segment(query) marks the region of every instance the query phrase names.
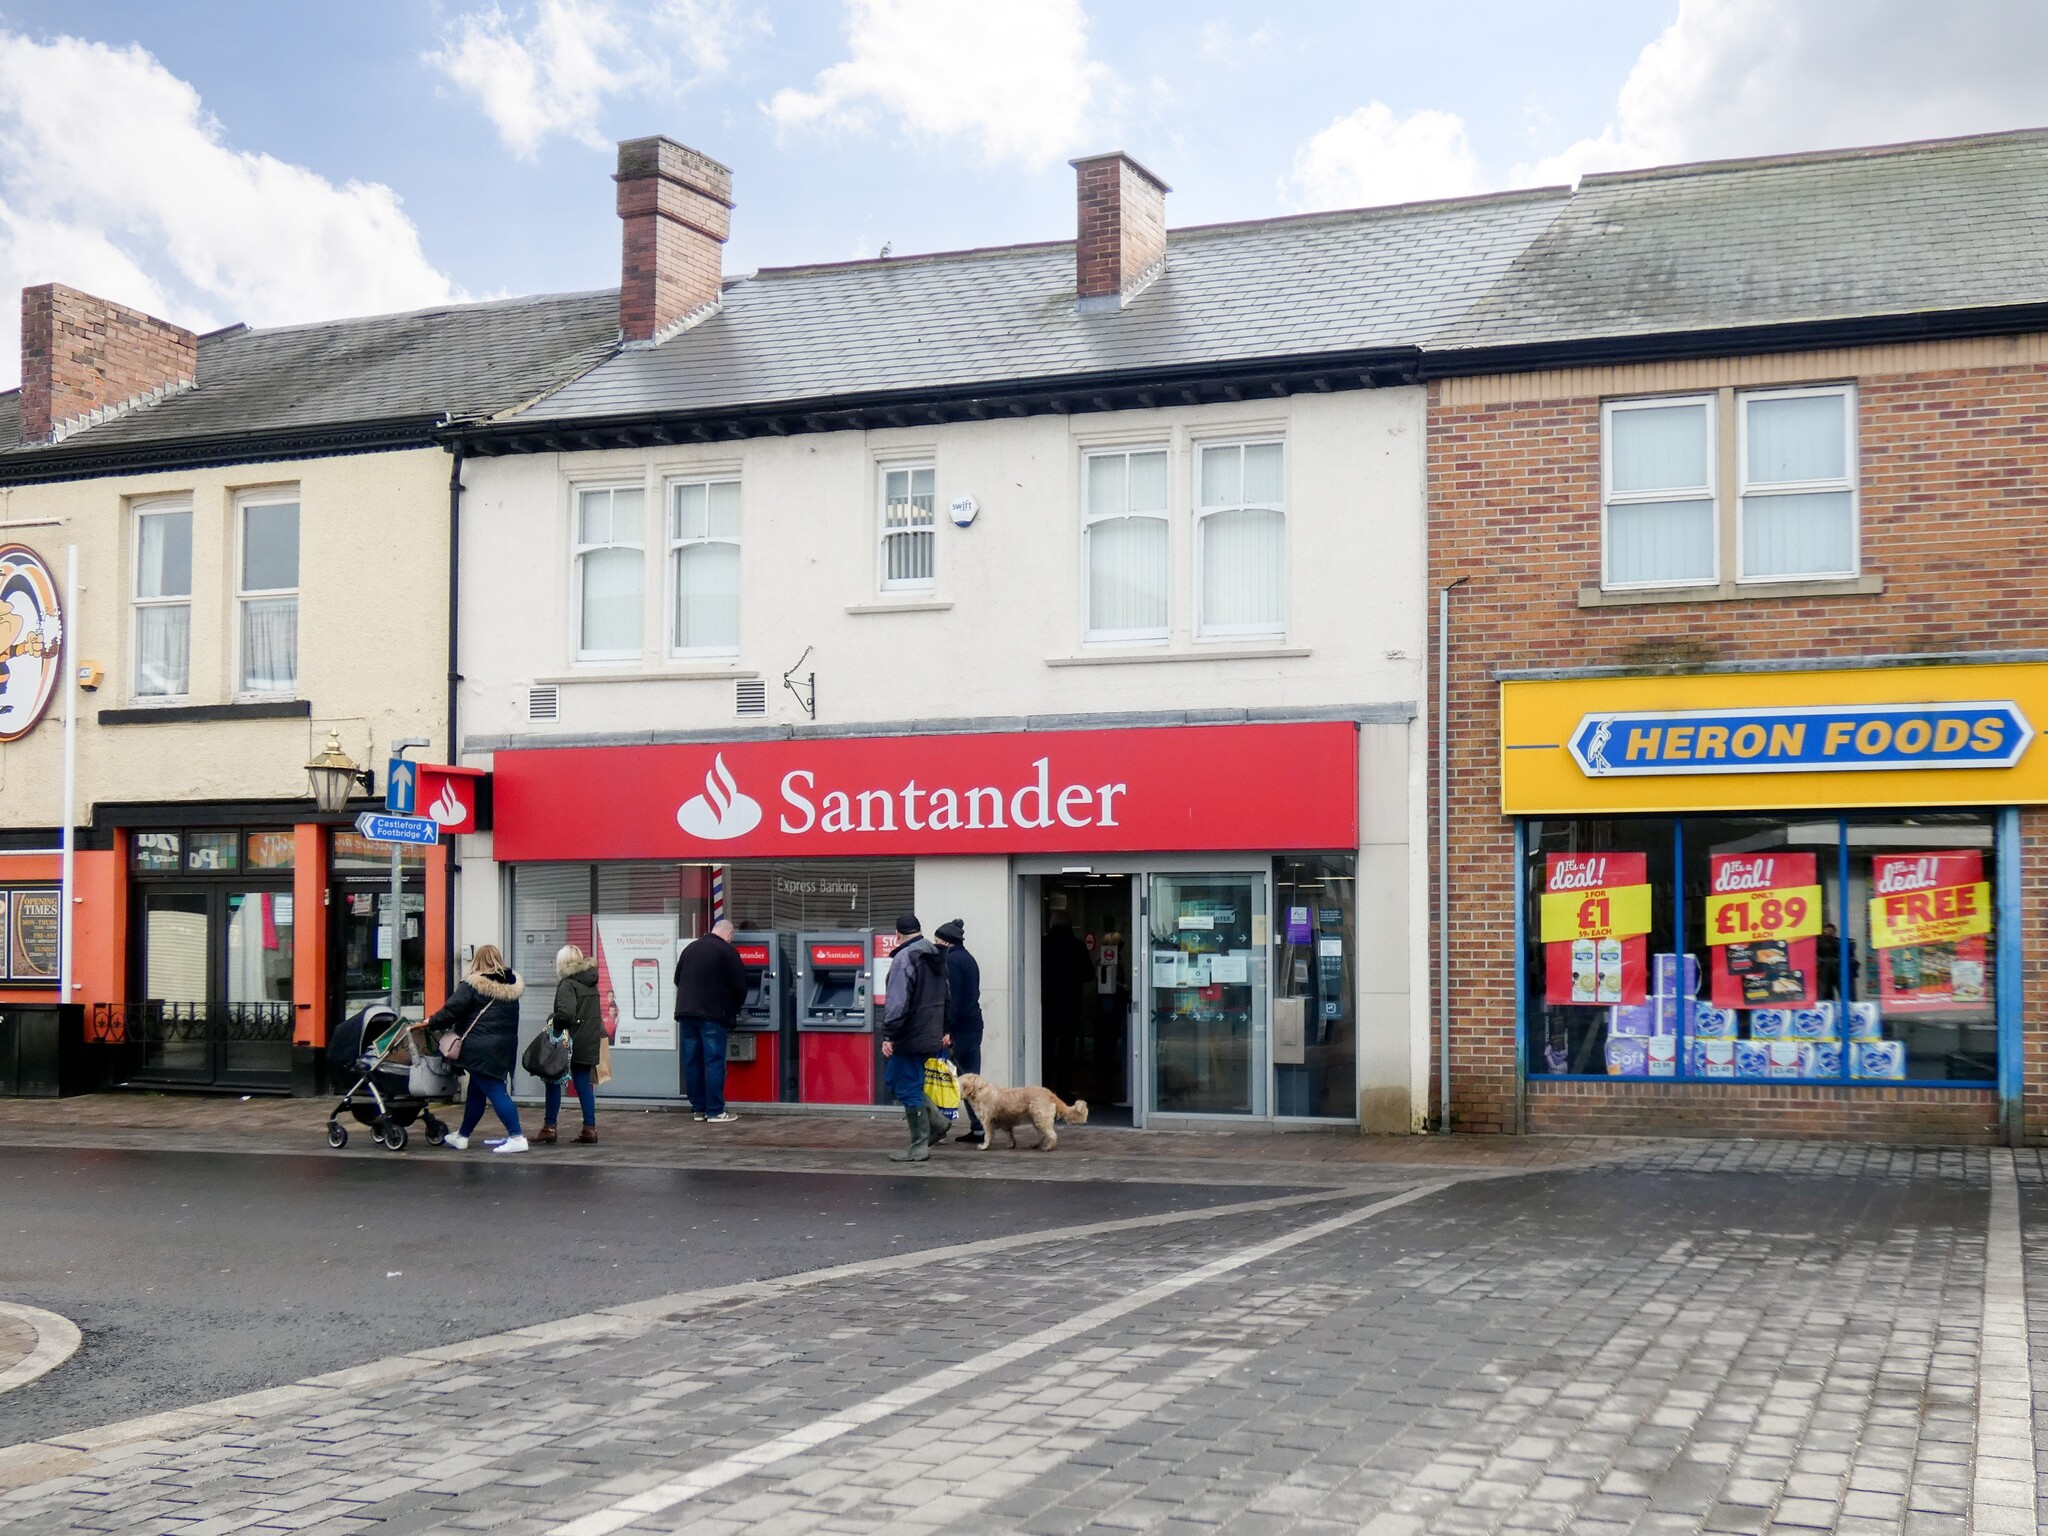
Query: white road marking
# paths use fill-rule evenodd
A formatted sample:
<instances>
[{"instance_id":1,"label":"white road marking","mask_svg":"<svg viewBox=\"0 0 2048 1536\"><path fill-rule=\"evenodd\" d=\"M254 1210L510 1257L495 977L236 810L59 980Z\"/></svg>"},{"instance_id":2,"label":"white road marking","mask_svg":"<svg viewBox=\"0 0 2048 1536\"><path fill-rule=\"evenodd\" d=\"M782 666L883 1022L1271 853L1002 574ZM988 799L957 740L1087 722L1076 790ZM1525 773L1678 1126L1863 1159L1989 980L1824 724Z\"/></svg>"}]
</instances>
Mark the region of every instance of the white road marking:
<instances>
[{"instance_id":1,"label":"white road marking","mask_svg":"<svg viewBox=\"0 0 2048 1536\"><path fill-rule=\"evenodd\" d=\"M1437 1181L1232 1252L1186 1272L1152 1284L891 1391L684 1474L554 1528L553 1536L604 1536L740 1478L759 1472L880 1420L950 1392L1173 1295L1447 1188L1452 1181Z\"/></svg>"},{"instance_id":2,"label":"white road marking","mask_svg":"<svg viewBox=\"0 0 2048 1536\"><path fill-rule=\"evenodd\" d=\"M1990 1208L1986 1244L1977 1397L1977 1418L1970 1529L1975 1533L2031 1535L2036 1529L2036 1471L2030 1353L2017 1182L2011 1150L2000 1148L1992 1152Z\"/></svg>"}]
</instances>

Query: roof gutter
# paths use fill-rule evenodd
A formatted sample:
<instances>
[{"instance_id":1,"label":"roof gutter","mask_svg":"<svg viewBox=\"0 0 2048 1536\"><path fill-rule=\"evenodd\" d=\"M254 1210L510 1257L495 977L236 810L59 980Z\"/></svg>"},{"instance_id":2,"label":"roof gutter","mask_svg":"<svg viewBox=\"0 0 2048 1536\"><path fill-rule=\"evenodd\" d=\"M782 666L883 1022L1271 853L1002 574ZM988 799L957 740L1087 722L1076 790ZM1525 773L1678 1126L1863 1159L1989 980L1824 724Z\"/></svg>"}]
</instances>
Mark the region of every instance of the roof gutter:
<instances>
[{"instance_id":1,"label":"roof gutter","mask_svg":"<svg viewBox=\"0 0 2048 1536\"><path fill-rule=\"evenodd\" d=\"M95 447L89 442L0 455L0 486L69 481L148 472L343 455L438 445L445 416L435 414L387 418L315 427L223 434Z\"/></svg>"}]
</instances>

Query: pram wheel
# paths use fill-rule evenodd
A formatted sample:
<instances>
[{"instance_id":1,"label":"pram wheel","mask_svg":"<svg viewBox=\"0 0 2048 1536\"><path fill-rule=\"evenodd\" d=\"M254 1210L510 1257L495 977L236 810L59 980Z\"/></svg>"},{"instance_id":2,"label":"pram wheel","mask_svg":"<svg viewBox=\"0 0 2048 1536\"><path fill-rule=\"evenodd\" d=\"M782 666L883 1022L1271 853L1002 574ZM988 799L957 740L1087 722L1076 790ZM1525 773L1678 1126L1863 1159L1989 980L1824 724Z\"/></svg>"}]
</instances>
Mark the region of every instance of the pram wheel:
<instances>
[{"instance_id":1,"label":"pram wheel","mask_svg":"<svg viewBox=\"0 0 2048 1536\"><path fill-rule=\"evenodd\" d=\"M348 1131L336 1121L330 1120L327 1127L327 1139L331 1148L340 1149L346 1146L348 1139Z\"/></svg>"},{"instance_id":2,"label":"pram wheel","mask_svg":"<svg viewBox=\"0 0 2048 1536\"><path fill-rule=\"evenodd\" d=\"M394 1152L401 1151L406 1147L409 1137L406 1127L395 1123L388 1123L380 1136L384 1146Z\"/></svg>"},{"instance_id":3,"label":"pram wheel","mask_svg":"<svg viewBox=\"0 0 2048 1536\"><path fill-rule=\"evenodd\" d=\"M429 1114L425 1118L425 1136L429 1144L437 1147L444 1144L448 1129L445 1123Z\"/></svg>"}]
</instances>

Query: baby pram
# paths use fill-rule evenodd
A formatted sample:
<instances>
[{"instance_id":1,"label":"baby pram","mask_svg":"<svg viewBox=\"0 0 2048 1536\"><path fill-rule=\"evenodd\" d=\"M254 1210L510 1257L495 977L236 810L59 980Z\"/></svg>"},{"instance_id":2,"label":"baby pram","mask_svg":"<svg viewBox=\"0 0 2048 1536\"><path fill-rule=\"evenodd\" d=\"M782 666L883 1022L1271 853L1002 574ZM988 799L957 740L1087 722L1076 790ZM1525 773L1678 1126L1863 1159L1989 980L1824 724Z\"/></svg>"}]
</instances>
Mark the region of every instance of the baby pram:
<instances>
[{"instance_id":1,"label":"baby pram","mask_svg":"<svg viewBox=\"0 0 2048 1536\"><path fill-rule=\"evenodd\" d=\"M344 1112L371 1128L376 1139L390 1151L402 1151L408 1143L408 1127L423 1116L428 1143L440 1146L449 1127L430 1112L429 1095L420 1092L428 1072L414 1073L415 1065L433 1063L423 1024L403 1022L388 1006L361 1009L339 1026L327 1049L334 1080L351 1083L332 1109L327 1126L329 1146L339 1149L347 1145L349 1132L340 1120ZM451 1086L431 1097L452 1097L453 1075L433 1074Z\"/></svg>"}]
</instances>

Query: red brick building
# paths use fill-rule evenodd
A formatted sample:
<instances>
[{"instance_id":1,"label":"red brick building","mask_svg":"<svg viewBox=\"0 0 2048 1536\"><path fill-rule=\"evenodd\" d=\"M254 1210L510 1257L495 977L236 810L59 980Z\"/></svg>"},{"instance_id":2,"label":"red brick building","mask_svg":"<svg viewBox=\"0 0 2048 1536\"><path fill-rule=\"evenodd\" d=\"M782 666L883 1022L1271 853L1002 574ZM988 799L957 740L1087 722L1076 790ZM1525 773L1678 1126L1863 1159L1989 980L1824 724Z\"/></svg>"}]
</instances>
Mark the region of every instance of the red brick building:
<instances>
[{"instance_id":1,"label":"red brick building","mask_svg":"<svg viewBox=\"0 0 2048 1536\"><path fill-rule=\"evenodd\" d=\"M1448 664L1431 699L1449 796L1432 794L1448 917L1432 937L1447 965L1449 1112L1455 1130L1839 1136L1877 1140L2040 1141L2048 1131L2048 1079L2037 1064L2048 1017L2038 916L2048 872L2048 748L2032 737L2048 720L2048 228L2027 214L2048 196L2048 135L2034 133L1591 178L1476 311L1431 351L1428 458L1432 587L1449 591Z\"/></svg>"}]
</instances>

